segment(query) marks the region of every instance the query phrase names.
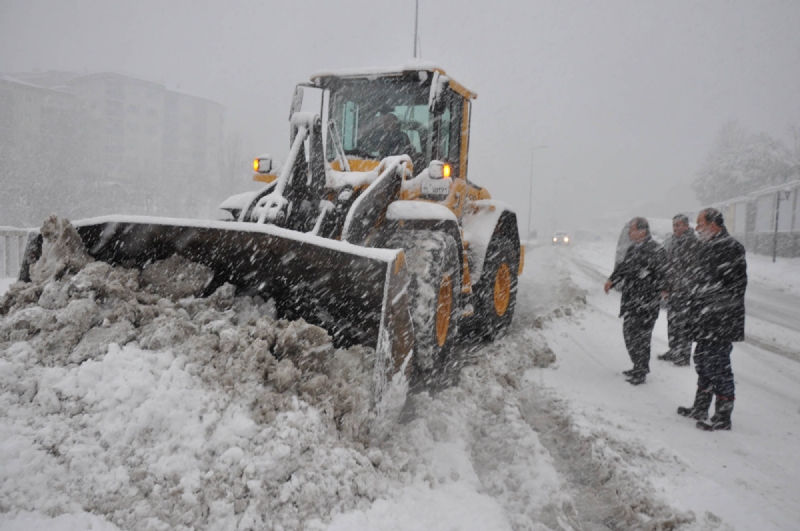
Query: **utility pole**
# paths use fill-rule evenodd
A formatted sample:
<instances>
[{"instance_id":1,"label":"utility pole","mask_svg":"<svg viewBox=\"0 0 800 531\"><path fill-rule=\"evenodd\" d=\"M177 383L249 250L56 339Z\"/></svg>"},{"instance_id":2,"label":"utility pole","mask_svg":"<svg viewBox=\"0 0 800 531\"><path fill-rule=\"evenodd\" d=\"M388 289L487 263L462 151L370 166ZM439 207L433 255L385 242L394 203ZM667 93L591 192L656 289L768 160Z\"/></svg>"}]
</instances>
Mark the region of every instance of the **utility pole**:
<instances>
[{"instance_id":1,"label":"utility pole","mask_svg":"<svg viewBox=\"0 0 800 531\"><path fill-rule=\"evenodd\" d=\"M547 148L547 145L539 145L531 148L530 180L529 196L528 213L528 222L526 228L525 240L529 238L531 229L530 226L531 223L532 205L533 173L534 165L534 153L536 149L540 149Z\"/></svg>"},{"instance_id":2,"label":"utility pole","mask_svg":"<svg viewBox=\"0 0 800 531\"><path fill-rule=\"evenodd\" d=\"M416 59L417 57L418 29L418 22L419 4L419 0L416 0L415 18L414 41L414 51L413 58Z\"/></svg>"},{"instance_id":3,"label":"utility pole","mask_svg":"<svg viewBox=\"0 0 800 531\"><path fill-rule=\"evenodd\" d=\"M789 200L790 191L776 191L775 214L775 219L773 239L773 256L772 262L775 263L777 254L777 246L778 232L779 218L780 204L781 200Z\"/></svg>"}]
</instances>

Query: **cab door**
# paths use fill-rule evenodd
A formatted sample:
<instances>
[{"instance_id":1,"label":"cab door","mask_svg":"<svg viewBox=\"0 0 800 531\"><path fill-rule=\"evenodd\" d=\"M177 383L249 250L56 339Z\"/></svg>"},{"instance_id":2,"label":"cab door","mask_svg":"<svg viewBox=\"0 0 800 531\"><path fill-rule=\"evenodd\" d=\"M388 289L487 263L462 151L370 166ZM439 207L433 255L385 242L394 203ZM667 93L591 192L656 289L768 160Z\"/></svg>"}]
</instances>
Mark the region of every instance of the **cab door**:
<instances>
[{"instance_id":1,"label":"cab door","mask_svg":"<svg viewBox=\"0 0 800 531\"><path fill-rule=\"evenodd\" d=\"M448 87L442 95L434 119L434 158L451 165L453 176L466 179L467 152L469 136L469 101Z\"/></svg>"}]
</instances>

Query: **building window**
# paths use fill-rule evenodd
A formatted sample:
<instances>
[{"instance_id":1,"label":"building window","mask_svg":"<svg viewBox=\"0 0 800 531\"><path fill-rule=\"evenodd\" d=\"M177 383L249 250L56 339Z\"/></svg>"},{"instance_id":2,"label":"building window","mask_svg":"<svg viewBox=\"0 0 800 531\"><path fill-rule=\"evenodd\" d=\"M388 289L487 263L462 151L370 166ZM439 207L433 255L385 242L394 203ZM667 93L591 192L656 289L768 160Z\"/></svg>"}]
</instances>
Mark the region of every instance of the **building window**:
<instances>
[{"instance_id":1,"label":"building window","mask_svg":"<svg viewBox=\"0 0 800 531\"><path fill-rule=\"evenodd\" d=\"M116 79L106 79L106 97L115 99L119 100L123 100L125 96L124 92L124 88L122 80Z\"/></svg>"}]
</instances>

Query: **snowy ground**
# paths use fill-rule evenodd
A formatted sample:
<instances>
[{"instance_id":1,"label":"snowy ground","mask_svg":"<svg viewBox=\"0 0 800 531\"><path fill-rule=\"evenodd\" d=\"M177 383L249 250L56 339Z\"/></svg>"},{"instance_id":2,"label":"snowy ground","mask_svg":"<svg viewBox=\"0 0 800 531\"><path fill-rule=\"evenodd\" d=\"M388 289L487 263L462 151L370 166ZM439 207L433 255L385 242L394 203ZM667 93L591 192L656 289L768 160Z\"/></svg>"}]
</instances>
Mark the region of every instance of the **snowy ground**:
<instances>
[{"instance_id":1,"label":"snowy ground","mask_svg":"<svg viewBox=\"0 0 800 531\"><path fill-rule=\"evenodd\" d=\"M196 342L194 355L153 331L121 347L114 343L89 359L44 363L34 339L20 335L4 346L0 363L0 529L199 529L464 530L727 529L748 530L795 529L800 517L800 458L796 455L800 421L800 372L790 287L783 290L784 299L770 296L785 285L768 272L768 261L750 258L751 287L761 294L761 320L748 318L748 334L768 342L736 344L733 359L738 394L732 432L704 433L674 411L693 400L695 371L653 360L647 384L632 388L620 375L630 364L622 341L618 294L603 295L602 284L613 261L613 247L602 243L569 248L545 246L529 249L515 322L509 335L493 344L462 348L449 373L451 385L411 395L403 418L385 441L361 441L342 430L341 417L308 389L272 380L263 385L240 367L207 374L196 359L224 351L248 358L231 340L252 333L267 316L255 315L249 325L236 317L232 302L204 317L190 307L181 314L181 303L153 302L173 326L193 325L216 342L214 348ZM666 323L662 315L654 335L654 355L666 350ZM778 260L786 286L796 286L800 271ZM55 321L74 325L80 314L54 309ZM238 305L258 314L258 305ZM227 375L245 380L219 382Z\"/></svg>"},{"instance_id":2,"label":"snowy ground","mask_svg":"<svg viewBox=\"0 0 800 531\"><path fill-rule=\"evenodd\" d=\"M600 431L608 441L628 441L640 446L642 471L655 490L678 509L692 509L697 516L710 512L735 529L795 529L800 518L800 458L797 454L797 438L800 428L800 319L773 326L787 339L787 356L765 350L750 342L736 344L732 358L737 388L737 397L733 432L699 433L691 422L674 414L677 405L691 405L697 379L694 370L653 360L646 386L632 387L623 382L620 371L630 365L622 341L618 294L603 295L601 285L610 270L613 247L602 243L564 251L556 260L566 264L576 284L588 290L586 313L574 324L562 319L544 334L558 357L558 369L541 372L541 380L557 397L566 399L577 423L592 431ZM758 281L769 276L767 260L748 258L751 283L747 290L768 292L781 284L775 275L767 286ZM654 334L653 355L667 350L665 317L663 311ZM747 336L763 334L762 320L748 317ZM783 268L781 273L790 285L800 279L800 269ZM769 307L780 316L783 299ZM800 304L798 299L787 312L796 311Z\"/></svg>"}]
</instances>

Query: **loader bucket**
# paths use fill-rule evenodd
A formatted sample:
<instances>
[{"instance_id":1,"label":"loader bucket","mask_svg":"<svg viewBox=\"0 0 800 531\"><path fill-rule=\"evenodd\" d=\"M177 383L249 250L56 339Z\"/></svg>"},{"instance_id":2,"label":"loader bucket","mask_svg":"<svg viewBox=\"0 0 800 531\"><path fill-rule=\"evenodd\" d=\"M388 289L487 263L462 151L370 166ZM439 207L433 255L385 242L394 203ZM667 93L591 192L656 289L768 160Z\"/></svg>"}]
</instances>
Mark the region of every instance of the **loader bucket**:
<instances>
[{"instance_id":1,"label":"loader bucket","mask_svg":"<svg viewBox=\"0 0 800 531\"><path fill-rule=\"evenodd\" d=\"M401 367L413 348L413 333L406 293L406 276L402 251L363 247L263 224L125 216L109 216L73 222L90 256L108 263L140 268L149 262L164 259L176 253L190 260L210 267L215 273L210 290L228 281L239 291L274 298L280 317L302 318L329 331L337 348L360 344L376 349L376 388L378 392ZM39 257L31 255L31 262Z\"/></svg>"}]
</instances>

